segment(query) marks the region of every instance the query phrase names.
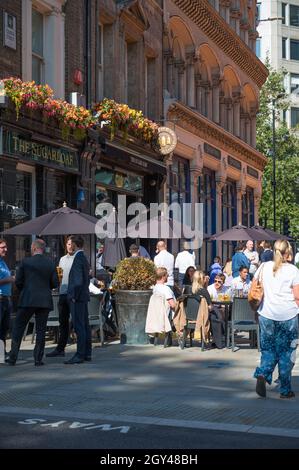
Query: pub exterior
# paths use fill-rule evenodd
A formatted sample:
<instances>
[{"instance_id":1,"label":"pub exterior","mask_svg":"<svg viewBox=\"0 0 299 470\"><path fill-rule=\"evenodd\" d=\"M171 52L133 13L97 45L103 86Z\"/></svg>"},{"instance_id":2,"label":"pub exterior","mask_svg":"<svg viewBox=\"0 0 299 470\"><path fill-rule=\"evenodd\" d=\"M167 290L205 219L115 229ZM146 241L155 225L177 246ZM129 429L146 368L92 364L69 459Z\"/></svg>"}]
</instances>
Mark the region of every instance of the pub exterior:
<instances>
[{"instance_id":1,"label":"pub exterior","mask_svg":"<svg viewBox=\"0 0 299 470\"><path fill-rule=\"evenodd\" d=\"M61 131L52 122L43 122L40 113L30 116L28 111L21 114L17 121L14 109L10 106L5 109L1 109L0 122L0 232L9 228L60 207L65 200L70 207L76 207L78 189L80 178L80 153L83 143L70 138L66 141L62 138ZM12 267L20 262L22 258L30 253L30 245L31 237L8 237L9 250L8 255L8 263ZM63 239L50 237L49 242L48 253L56 261L63 252Z\"/></svg>"}]
</instances>

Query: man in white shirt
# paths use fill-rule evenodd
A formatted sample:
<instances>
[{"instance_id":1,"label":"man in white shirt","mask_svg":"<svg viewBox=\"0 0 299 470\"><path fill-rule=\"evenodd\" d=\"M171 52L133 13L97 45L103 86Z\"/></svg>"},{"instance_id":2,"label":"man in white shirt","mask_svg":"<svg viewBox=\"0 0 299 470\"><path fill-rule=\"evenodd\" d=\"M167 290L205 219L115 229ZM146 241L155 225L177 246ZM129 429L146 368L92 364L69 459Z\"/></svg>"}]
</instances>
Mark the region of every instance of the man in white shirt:
<instances>
[{"instance_id":1,"label":"man in white shirt","mask_svg":"<svg viewBox=\"0 0 299 470\"><path fill-rule=\"evenodd\" d=\"M59 263L59 267L62 268L62 278L60 287L59 292L59 301L58 305L59 311L59 340L57 345L55 349L51 352L45 355L47 357L66 356L64 351L67 344L68 339L69 335L69 328L70 306L67 297L69 274L73 263L74 257L74 247L71 236L67 238L66 247L67 254L61 257Z\"/></svg>"},{"instance_id":2,"label":"man in white shirt","mask_svg":"<svg viewBox=\"0 0 299 470\"><path fill-rule=\"evenodd\" d=\"M251 280L258 268L259 262L259 256L257 252L253 250L254 244L252 240L248 240L246 244L246 248L244 251L244 253L250 262L249 272L250 276Z\"/></svg>"},{"instance_id":3,"label":"man in white shirt","mask_svg":"<svg viewBox=\"0 0 299 470\"><path fill-rule=\"evenodd\" d=\"M207 289L209 293L212 300L217 300L219 297L219 295L230 294L230 288L224 285L225 281L225 275L221 273L215 276L215 278L214 283L208 286Z\"/></svg>"},{"instance_id":4,"label":"man in white shirt","mask_svg":"<svg viewBox=\"0 0 299 470\"><path fill-rule=\"evenodd\" d=\"M158 267L164 267L167 269L168 275L167 285L173 289L174 283L173 271L174 267L174 256L166 250L166 246L165 241L161 240L156 244L156 249L158 253L155 257L154 260L154 264Z\"/></svg>"},{"instance_id":5,"label":"man in white shirt","mask_svg":"<svg viewBox=\"0 0 299 470\"><path fill-rule=\"evenodd\" d=\"M191 249L190 251L188 242L184 242L183 249L183 251L179 252L176 258L175 264L175 268L179 270L179 284L181 288L183 285L183 281L187 268L191 266L195 268L195 254Z\"/></svg>"},{"instance_id":6,"label":"man in white shirt","mask_svg":"<svg viewBox=\"0 0 299 470\"><path fill-rule=\"evenodd\" d=\"M235 292L238 291L239 296L243 297L247 297L248 295L249 290L251 286L251 282L248 276L248 268L244 266L241 266L239 272L239 276L233 279L232 285L231 287L232 295L235 295Z\"/></svg>"}]
</instances>

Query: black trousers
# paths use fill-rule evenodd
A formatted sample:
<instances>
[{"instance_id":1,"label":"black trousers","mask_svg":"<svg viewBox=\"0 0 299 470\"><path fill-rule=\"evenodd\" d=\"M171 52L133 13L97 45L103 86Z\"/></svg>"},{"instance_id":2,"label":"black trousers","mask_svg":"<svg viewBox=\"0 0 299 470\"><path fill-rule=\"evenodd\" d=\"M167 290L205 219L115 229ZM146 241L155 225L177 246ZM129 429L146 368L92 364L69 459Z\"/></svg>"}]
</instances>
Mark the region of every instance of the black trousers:
<instances>
[{"instance_id":1,"label":"black trousers","mask_svg":"<svg viewBox=\"0 0 299 470\"><path fill-rule=\"evenodd\" d=\"M223 339L224 329L224 322L222 318L221 312L215 307L214 307L209 316L211 325L213 340L217 348L221 349L223 346L222 337Z\"/></svg>"},{"instance_id":2,"label":"black trousers","mask_svg":"<svg viewBox=\"0 0 299 470\"><path fill-rule=\"evenodd\" d=\"M61 294L59 297L58 307L59 311L59 338L56 350L60 352L63 352L67 344L69 335L69 331L70 327L69 328L70 310L70 304L66 294Z\"/></svg>"},{"instance_id":3,"label":"black trousers","mask_svg":"<svg viewBox=\"0 0 299 470\"><path fill-rule=\"evenodd\" d=\"M10 324L10 319L12 308L11 299L8 297L2 297L0 300L0 339L4 341L4 345L6 340L7 334L9 330Z\"/></svg>"},{"instance_id":4,"label":"black trousers","mask_svg":"<svg viewBox=\"0 0 299 470\"><path fill-rule=\"evenodd\" d=\"M31 317L35 314L36 330L36 342L34 350L34 358L35 362L40 362L43 358L45 343L45 336L48 316L50 309L30 307L18 309L12 331L12 341L10 355L10 359L16 362L18 355L25 328Z\"/></svg>"},{"instance_id":5,"label":"black trousers","mask_svg":"<svg viewBox=\"0 0 299 470\"><path fill-rule=\"evenodd\" d=\"M88 308L88 302L78 302L70 303L71 308L71 312L73 325L75 332L77 336L77 349L76 356L79 358L84 360L87 357L91 357L92 347L91 335L91 331L89 323Z\"/></svg>"}]
</instances>

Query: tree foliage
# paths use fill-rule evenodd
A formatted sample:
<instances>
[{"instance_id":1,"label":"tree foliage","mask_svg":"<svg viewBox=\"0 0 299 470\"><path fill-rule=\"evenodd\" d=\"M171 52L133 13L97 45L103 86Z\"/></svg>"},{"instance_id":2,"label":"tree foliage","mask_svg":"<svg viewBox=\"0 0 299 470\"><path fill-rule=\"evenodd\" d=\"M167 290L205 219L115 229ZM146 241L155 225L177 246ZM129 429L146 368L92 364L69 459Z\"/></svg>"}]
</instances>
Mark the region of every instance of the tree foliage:
<instances>
[{"instance_id":1,"label":"tree foliage","mask_svg":"<svg viewBox=\"0 0 299 470\"><path fill-rule=\"evenodd\" d=\"M284 221L289 220L289 232L294 238L299 238L299 194L298 190L299 182L299 140L295 133L287 128L286 123L281 120L282 111L288 108L289 104L286 100L286 94L284 88L284 70L276 71L271 68L268 61L266 65L269 69L269 76L261 91L260 98L260 109L257 118L257 149L268 157L268 162L264 172L262 185L263 189L262 198L260 208L260 218L266 223L268 227L273 229L273 124L273 109L274 107L275 125L276 187L276 229L280 229Z\"/></svg>"}]
</instances>

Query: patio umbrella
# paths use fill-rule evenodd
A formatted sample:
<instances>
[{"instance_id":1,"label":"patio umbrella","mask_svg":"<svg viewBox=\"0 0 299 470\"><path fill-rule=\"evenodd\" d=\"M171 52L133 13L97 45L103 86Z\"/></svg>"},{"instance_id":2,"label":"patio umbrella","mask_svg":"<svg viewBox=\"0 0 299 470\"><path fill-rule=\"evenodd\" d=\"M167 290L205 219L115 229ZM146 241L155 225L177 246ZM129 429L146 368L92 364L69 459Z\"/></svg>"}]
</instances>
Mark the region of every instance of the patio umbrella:
<instances>
[{"instance_id":1,"label":"patio umbrella","mask_svg":"<svg viewBox=\"0 0 299 470\"><path fill-rule=\"evenodd\" d=\"M18 225L3 232L3 235L37 235L41 236L52 235L87 234L91 234L95 233L95 227L98 221L97 218L81 212L75 209L68 208L65 202L61 208L53 210L49 213L33 219L24 223Z\"/></svg>"},{"instance_id":2,"label":"patio umbrella","mask_svg":"<svg viewBox=\"0 0 299 470\"><path fill-rule=\"evenodd\" d=\"M127 231L127 235L132 238L136 238L135 230L139 232L139 238L150 238L155 239L159 238L166 239L179 239L183 238L188 239L193 237L188 236L193 232L190 226L174 219L169 219L162 215L153 217L137 225L133 224L132 225L128 224ZM202 238L208 238L207 234L201 233Z\"/></svg>"},{"instance_id":3,"label":"patio umbrella","mask_svg":"<svg viewBox=\"0 0 299 470\"><path fill-rule=\"evenodd\" d=\"M258 225L254 226L252 228L261 232L261 233L263 232L267 234L268 236L268 238L264 238L264 240L269 240L274 241L279 239L288 240L292 240L292 238L285 235L283 235L279 233L267 228L263 228Z\"/></svg>"},{"instance_id":4,"label":"patio umbrella","mask_svg":"<svg viewBox=\"0 0 299 470\"><path fill-rule=\"evenodd\" d=\"M232 227L228 229L217 234L215 234L210 237L210 240L223 241L236 241L255 240L259 241L261 240L265 240L264 235L266 234L262 234L258 231L240 224Z\"/></svg>"},{"instance_id":5,"label":"patio umbrella","mask_svg":"<svg viewBox=\"0 0 299 470\"><path fill-rule=\"evenodd\" d=\"M106 268L115 268L119 262L123 259L127 257L126 247L123 238L105 238L104 243L104 248L102 258L102 265Z\"/></svg>"}]
</instances>

